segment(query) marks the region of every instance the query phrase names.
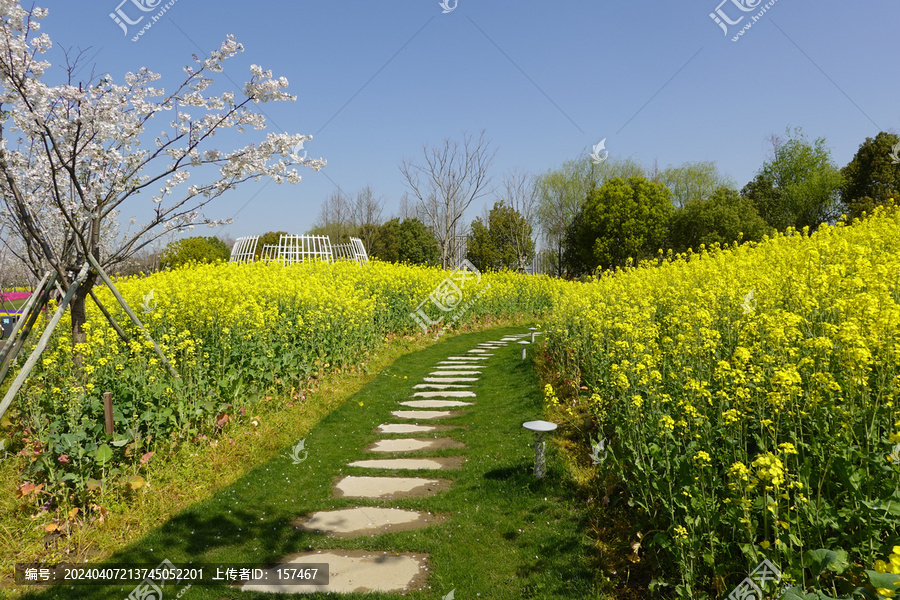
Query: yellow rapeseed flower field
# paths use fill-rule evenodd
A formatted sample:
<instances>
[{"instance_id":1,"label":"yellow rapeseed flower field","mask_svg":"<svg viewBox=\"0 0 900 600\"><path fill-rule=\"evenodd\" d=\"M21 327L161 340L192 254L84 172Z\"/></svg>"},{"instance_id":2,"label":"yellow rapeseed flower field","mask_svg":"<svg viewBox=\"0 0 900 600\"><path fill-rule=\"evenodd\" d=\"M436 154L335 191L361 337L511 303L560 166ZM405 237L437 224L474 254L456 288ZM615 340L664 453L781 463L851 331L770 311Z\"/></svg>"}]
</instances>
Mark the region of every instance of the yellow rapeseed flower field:
<instances>
[{"instance_id":1,"label":"yellow rapeseed flower field","mask_svg":"<svg viewBox=\"0 0 900 600\"><path fill-rule=\"evenodd\" d=\"M893 440L900 439L900 210L882 210L860 224L823 226L812 235L791 231L760 243L725 249L713 248L649 263L564 289L548 322L547 352L567 389L545 390L546 397L574 396L582 414L592 414L595 427L585 438L607 438L609 455L601 472L624 485L626 498L637 510L636 531L654 533L642 546L664 566L669 582L683 590L714 589L728 573L735 586L764 556L780 567L789 582L811 584L804 553L820 548L846 551L853 565L871 565L900 541L900 466ZM604 398L602 412L592 397Z\"/></svg>"},{"instance_id":2,"label":"yellow rapeseed flower field","mask_svg":"<svg viewBox=\"0 0 900 600\"><path fill-rule=\"evenodd\" d=\"M496 273L445 283L453 274L436 268L396 265L374 261L369 264L319 262L290 265L276 263L192 265L152 275L119 279L115 284L131 307L136 311L179 377L173 377L144 336L132 325L106 288L98 288L97 294L129 336L126 344L92 302L88 306L87 341L73 348L66 316L21 394L18 409L27 427L24 436L32 461L25 477L46 483L49 493L83 493L113 465L135 460L161 442L189 439L216 431L227 419L250 418L252 404L270 394L290 398L301 396L298 390L314 387L313 380L331 369L362 365L392 335L424 335L412 314L421 307L431 321L442 321L426 334L432 336L442 327L491 322L503 317L540 315L549 310L563 283L547 277ZM104 444L102 393L113 393L117 439ZM441 284L455 293L430 299ZM73 367L73 353L80 355L82 368Z\"/></svg>"}]
</instances>

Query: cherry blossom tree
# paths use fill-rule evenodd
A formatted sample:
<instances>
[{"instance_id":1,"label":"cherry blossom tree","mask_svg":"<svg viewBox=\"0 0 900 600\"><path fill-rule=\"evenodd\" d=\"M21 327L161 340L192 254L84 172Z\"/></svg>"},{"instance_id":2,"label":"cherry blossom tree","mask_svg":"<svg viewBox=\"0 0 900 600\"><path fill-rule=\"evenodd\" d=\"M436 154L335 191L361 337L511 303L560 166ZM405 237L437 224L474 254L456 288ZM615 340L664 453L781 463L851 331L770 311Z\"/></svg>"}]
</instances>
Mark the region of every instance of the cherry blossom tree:
<instances>
[{"instance_id":1,"label":"cherry blossom tree","mask_svg":"<svg viewBox=\"0 0 900 600\"><path fill-rule=\"evenodd\" d=\"M230 128L242 134L266 128L265 116L254 110L256 103L296 100L285 91L289 82L254 64L241 93L206 94L226 61L244 49L231 35L206 59L194 57L195 65L184 68L185 76L172 92L152 87L161 76L145 68L126 75L121 85L106 76L77 81L82 55L67 56L56 86L47 82L51 64L42 58L53 47L50 38L39 28L48 11L39 8L23 9L16 0L0 0L0 189L4 217L24 243L23 256L36 272L52 269L67 292L89 253L108 271L161 236L202 224L213 226L231 221L206 218L201 211L206 205L243 182L269 176L277 182L299 183L298 165L320 170L325 161L300 158L293 149L312 136L271 132L239 148L227 152L213 147L214 135ZM73 343L84 341L85 304L98 275L93 271L75 290L71 306ZM116 232L116 216L127 201L146 201L146 221L133 221L124 235ZM163 131L154 138L148 130Z\"/></svg>"}]
</instances>

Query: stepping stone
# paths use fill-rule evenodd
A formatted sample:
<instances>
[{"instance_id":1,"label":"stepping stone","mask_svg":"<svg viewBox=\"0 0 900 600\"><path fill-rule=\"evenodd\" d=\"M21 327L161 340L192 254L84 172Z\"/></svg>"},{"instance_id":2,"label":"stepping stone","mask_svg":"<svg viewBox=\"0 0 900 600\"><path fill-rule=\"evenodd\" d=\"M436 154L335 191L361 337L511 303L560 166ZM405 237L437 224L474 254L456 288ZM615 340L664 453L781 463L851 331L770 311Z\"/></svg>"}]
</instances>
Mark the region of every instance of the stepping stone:
<instances>
[{"instance_id":1,"label":"stepping stone","mask_svg":"<svg viewBox=\"0 0 900 600\"><path fill-rule=\"evenodd\" d=\"M405 438L378 440L363 449L366 452L410 452L422 450L432 450L448 448L466 448L465 444L451 438L444 437L442 438Z\"/></svg>"},{"instance_id":2,"label":"stepping stone","mask_svg":"<svg viewBox=\"0 0 900 600\"><path fill-rule=\"evenodd\" d=\"M474 405L470 402L466 402L449 400L418 400L414 401L410 401L400 402L401 405L409 407L420 408L445 408L467 406Z\"/></svg>"},{"instance_id":3,"label":"stepping stone","mask_svg":"<svg viewBox=\"0 0 900 600\"><path fill-rule=\"evenodd\" d=\"M400 531L423 528L446 520L446 516L401 509L372 507L358 507L354 508L315 512L292 522L295 528L313 532L322 533L337 537L353 537L378 534L393 531Z\"/></svg>"},{"instance_id":4,"label":"stepping stone","mask_svg":"<svg viewBox=\"0 0 900 600\"><path fill-rule=\"evenodd\" d=\"M437 371L429 373L430 376L456 376L475 375L479 375L483 372L479 371L472 371L467 370L463 371Z\"/></svg>"},{"instance_id":5,"label":"stepping stone","mask_svg":"<svg viewBox=\"0 0 900 600\"><path fill-rule=\"evenodd\" d=\"M299 594L319 592L350 593L355 592L407 592L424 586L427 579L427 555L407 553L374 552L361 550L329 550L292 555L280 564L265 570L261 580L251 580L241 586L242 590L286 594ZM278 569L305 563L327 563L329 568L329 583L325 585L302 585L278 580Z\"/></svg>"},{"instance_id":6,"label":"stepping stone","mask_svg":"<svg viewBox=\"0 0 900 600\"><path fill-rule=\"evenodd\" d=\"M461 456L453 457L413 458L371 459L360 460L348 463L348 466L355 467L371 468L392 469L423 470L422 469L434 470L449 469L459 469L465 461L465 458Z\"/></svg>"},{"instance_id":7,"label":"stepping stone","mask_svg":"<svg viewBox=\"0 0 900 600\"><path fill-rule=\"evenodd\" d=\"M463 413L451 411L406 411L400 410L398 411L392 411L391 414L397 418L414 419L422 419L427 420L459 416Z\"/></svg>"},{"instance_id":8,"label":"stepping stone","mask_svg":"<svg viewBox=\"0 0 900 600\"><path fill-rule=\"evenodd\" d=\"M384 434L399 433L430 433L455 428L451 426L413 425L415 424L399 424L391 423L389 424L381 424L376 430L376 432Z\"/></svg>"},{"instance_id":9,"label":"stepping stone","mask_svg":"<svg viewBox=\"0 0 900 600\"><path fill-rule=\"evenodd\" d=\"M446 368L451 366L466 365L475 365L481 368L486 367L485 363L475 362L475 361L487 359L484 357L477 357L471 356L465 358L465 360L456 359L454 360L445 360L439 361L435 368Z\"/></svg>"},{"instance_id":10,"label":"stepping stone","mask_svg":"<svg viewBox=\"0 0 900 600\"><path fill-rule=\"evenodd\" d=\"M380 477L358 476L345 476L335 484L334 489L335 496L339 498L346 497L382 499L387 498L397 499L402 498L432 496L450 488L452 481L444 479L433 479L413 477Z\"/></svg>"},{"instance_id":11,"label":"stepping stone","mask_svg":"<svg viewBox=\"0 0 900 600\"><path fill-rule=\"evenodd\" d=\"M426 377L422 380L428 383L452 383L475 382L479 381L477 377L472 378L454 377Z\"/></svg>"},{"instance_id":12,"label":"stepping stone","mask_svg":"<svg viewBox=\"0 0 900 600\"><path fill-rule=\"evenodd\" d=\"M418 398L453 398L468 397L472 398L476 397L475 392L467 391L445 390L447 391L425 391L415 392L411 397Z\"/></svg>"},{"instance_id":13,"label":"stepping stone","mask_svg":"<svg viewBox=\"0 0 900 600\"><path fill-rule=\"evenodd\" d=\"M485 356L478 356L458 357L452 356L447 358L448 361L462 361L483 360L490 360ZM444 364L450 364L449 362Z\"/></svg>"},{"instance_id":14,"label":"stepping stone","mask_svg":"<svg viewBox=\"0 0 900 600\"><path fill-rule=\"evenodd\" d=\"M477 354L482 354L485 356L494 356L494 354L490 353L487 352L487 350L481 349L473 349L467 351L468 353Z\"/></svg>"},{"instance_id":15,"label":"stepping stone","mask_svg":"<svg viewBox=\"0 0 900 600\"><path fill-rule=\"evenodd\" d=\"M457 389L461 389L470 388L473 386L467 385L441 384L417 384L412 387L415 389L433 389L438 390Z\"/></svg>"},{"instance_id":16,"label":"stepping stone","mask_svg":"<svg viewBox=\"0 0 900 600\"><path fill-rule=\"evenodd\" d=\"M483 369L486 365L482 363L480 364L472 364L460 363L451 361L446 364L440 364L435 366L434 368L439 369Z\"/></svg>"}]
</instances>

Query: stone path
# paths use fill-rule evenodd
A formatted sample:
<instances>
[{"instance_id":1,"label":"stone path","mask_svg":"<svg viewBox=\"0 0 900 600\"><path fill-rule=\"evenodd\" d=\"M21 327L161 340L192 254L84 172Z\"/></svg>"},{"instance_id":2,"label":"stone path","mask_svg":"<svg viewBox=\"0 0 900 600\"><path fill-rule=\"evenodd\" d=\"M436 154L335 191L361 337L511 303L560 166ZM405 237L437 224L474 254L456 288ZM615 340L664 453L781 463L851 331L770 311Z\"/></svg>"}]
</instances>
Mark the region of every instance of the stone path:
<instances>
[{"instance_id":1,"label":"stone path","mask_svg":"<svg viewBox=\"0 0 900 600\"><path fill-rule=\"evenodd\" d=\"M317 512L299 517L293 522L296 528L343 538L369 536L386 532L422 528L441 522L451 516L369 505L364 502L436 495L450 488L452 481L440 478L397 476L348 476L334 478L333 495L337 498L358 498L361 504L354 508ZM427 580L428 556L420 554L340 550L324 550L288 556L269 571L294 563L329 563L329 583L325 585L272 584L263 580L251 581L242 586L245 590L277 593L350 592L407 592L424 586ZM493 353L529 335L523 334L480 344L466 352L467 356L450 356L431 367L432 371L412 386L413 391L409 399L398 401L398 406L415 409L442 408L466 409L476 406L476 402L457 400L477 398L476 392L466 389L479 380ZM380 439L364 448L365 452L396 455L409 452L450 449L466 450L465 444L448 437L434 437L435 433L451 430L456 427L418 423L466 415L465 410L395 410L390 413L398 422L380 424L375 431L380 435L404 434L426 436ZM351 467L395 471L461 469L467 458L462 454L454 456L405 458L397 456L357 460L347 464Z\"/></svg>"}]
</instances>

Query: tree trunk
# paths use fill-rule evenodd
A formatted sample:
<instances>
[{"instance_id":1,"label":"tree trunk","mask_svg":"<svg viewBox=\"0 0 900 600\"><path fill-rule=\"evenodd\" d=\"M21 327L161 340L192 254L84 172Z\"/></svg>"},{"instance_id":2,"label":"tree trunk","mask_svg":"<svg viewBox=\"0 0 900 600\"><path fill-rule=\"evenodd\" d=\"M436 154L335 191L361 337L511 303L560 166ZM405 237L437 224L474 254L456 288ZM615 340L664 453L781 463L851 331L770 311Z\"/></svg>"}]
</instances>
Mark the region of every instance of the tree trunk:
<instances>
[{"instance_id":1,"label":"tree trunk","mask_svg":"<svg viewBox=\"0 0 900 600\"><path fill-rule=\"evenodd\" d=\"M79 287L73 297L70 303L70 311L72 330L72 341L73 347L80 343L85 343L87 340L87 334L84 328L86 321L86 301L96 280L96 275L90 274ZM76 369L80 371L82 367L82 357L81 353L77 351L73 353L73 363Z\"/></svg>"}]
</instances>

